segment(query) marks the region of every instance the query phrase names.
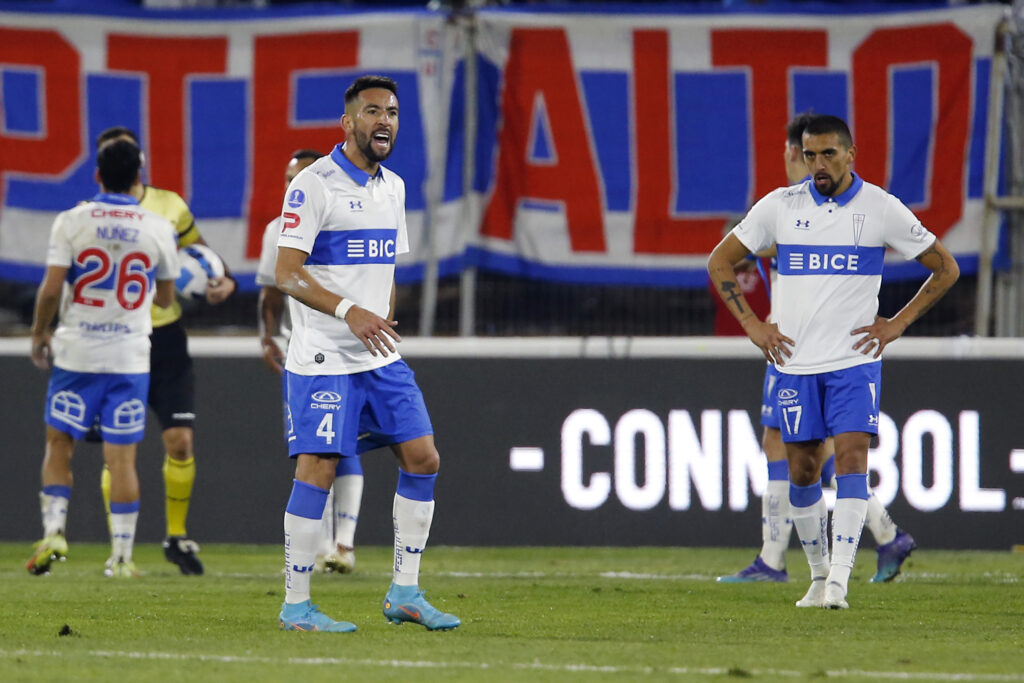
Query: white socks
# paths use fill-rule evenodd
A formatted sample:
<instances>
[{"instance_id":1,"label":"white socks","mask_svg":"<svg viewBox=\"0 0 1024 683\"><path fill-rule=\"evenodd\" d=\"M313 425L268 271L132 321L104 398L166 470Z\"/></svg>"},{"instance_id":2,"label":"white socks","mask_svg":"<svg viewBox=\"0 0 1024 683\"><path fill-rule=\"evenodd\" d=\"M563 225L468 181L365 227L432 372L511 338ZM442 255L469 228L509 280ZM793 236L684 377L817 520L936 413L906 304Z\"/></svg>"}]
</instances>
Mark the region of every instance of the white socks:
<instances>
[{"instance_id":1,"label":"white socks","mask_svg":"<svg viewBox=\"0 0 1024 683\"><path fill-rule=\"evenodd\" d=\"M785 554L788 549L793 522L790 517L789 480L769 480L762 501L762 535L763 543L760 555L763 561L771 568L780 571L785 570Z\"/></svg>"},{"instance_id":2,"label":"white socks","mask_svg":"<svg viewBox=\"0 0 1024 683\"><path fill-rule=\"evenodd\" d=\"M849 577L853 567L868 504L867 500L856 498L838 498L834 508L832 518L832 555L831 566L828 577L828 584L835 583L841 586L845 595L848 585Z\"/></svg>"},{"instance_id":3,"label":"white socks","mask_svg":"<svg viewBox=\"0 0 1024 683\"><path fill-rule=\"evenodd\" d=\"M334 523L333 536L333 542L348 548L354 547L354 538L360 509L364 478L363 474L350 474L336 477L333 487L333 519Z\"/></svg>"},{"instance_id":4,"label":"white socks","mask_svg":"<svg viewBox=\"0 0 1024 683\"><path fill-rule=\"evenodd\" d=\"M864 522L874 537L876 544L880 546L891 542L896 538L897 527L873 491L869 495L867 502L866 515Z\"/></svg>"},{"instance_id":5,"label":"white socks","mask_svg":"<svg viewBox=\"0 0 1024 683\"><path fill-rule=\"evenodd\" d=\"M57 534L65 535L69 498L61 495L52 495L41 491L39 495L44 533L44 538Z\"/></svg>"},{"instance_id":6,"label":"white socks","mask_svg":"<svg viewBox=\"0 0 1024 683\"><path fill-rule=\"evenodd\" d=\"M796 529L810 567L812 580L824 578L829 573L829 552L827 528L828 513L826 504L823 497L819 497L816 501L805 507L797 507L791 499L791 509L790 513L793 525Z\"/></svg>"},{"instance_id":7,"label":"white socks","mask_svg":"<svg viewBox=\"0 0 1024 683\"><path fill-rule=\"evenodd\" d=\"M311 519L286 512L284 518L285 543L284 547L285 563L285 602L294 604L310 599L310 579L321 535L321 519Z\"/></svg>"},{"instance_id":8,"label":"white socks","mask_svg":"<svg viewBox=\"0 0 1024 683\"><path fill-rule=\"evenodd\" d=\"M393 583L402 586L417 586L421 555L428 539L434 508L434 500L424 501L413 500L396 493L393 508L394 536L395 542Z\"/></svg>"},{"instance_id":9,"label":"white socks","mask_svg":"<svg viewBox=\"0 0 1024 683\"><path fill-rule=\"evenodd\" d=\"M110 521L112 556L115 561L131 562L138 515L138 511L123 513L111 512Z\"/></svg>"}]
</instances>

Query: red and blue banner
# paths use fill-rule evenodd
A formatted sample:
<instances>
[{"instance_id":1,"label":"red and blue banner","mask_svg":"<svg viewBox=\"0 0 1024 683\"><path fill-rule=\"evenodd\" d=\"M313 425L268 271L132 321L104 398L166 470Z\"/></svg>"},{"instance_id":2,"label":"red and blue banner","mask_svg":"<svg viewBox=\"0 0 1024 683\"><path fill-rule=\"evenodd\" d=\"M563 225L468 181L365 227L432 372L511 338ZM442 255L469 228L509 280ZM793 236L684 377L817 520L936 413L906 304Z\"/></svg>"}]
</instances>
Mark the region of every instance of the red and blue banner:
<instances>
[{"instance_id":1,"label":"red and blue banner","mask_svg":"<svg viewBox=\"0 0 1024 683\"><path fill-rule=\"evenodd\" d=\"M386 164L406 179L412 253L401 262L400 278L418 279L428 255L439 259L443 275L471 266L522 276L571 282L704 286L704 262L729 219L742 214L760 196L785 182L782 155L787 119L804 109L837 114L849 120L858 149L855 168L861 176L896 193L972 270L980 247L989 83L996 28L1004 8L985 5L912 12L857 13L571 13L483 10L476 15L475 82L466 84L465 33L439 13L424 11L330 13L184 14L141 12L130 17L0 12L0 278L35 280L41 275L50 225L56 213L94 194L94 137L110 125L125 125L139 132L147 158L147 182L179 192L193 208L201 232L241 278L254 271L263 227L280 210L284 167L295 148L328 150L339 141L344 88L359 73L384 73L400 83L401 126L395 153ZM468 145L473 162L471 192L463 192L463 160ZM473 139L466 139L466 97L472 98Z\"/></svg>"}]
</instances>

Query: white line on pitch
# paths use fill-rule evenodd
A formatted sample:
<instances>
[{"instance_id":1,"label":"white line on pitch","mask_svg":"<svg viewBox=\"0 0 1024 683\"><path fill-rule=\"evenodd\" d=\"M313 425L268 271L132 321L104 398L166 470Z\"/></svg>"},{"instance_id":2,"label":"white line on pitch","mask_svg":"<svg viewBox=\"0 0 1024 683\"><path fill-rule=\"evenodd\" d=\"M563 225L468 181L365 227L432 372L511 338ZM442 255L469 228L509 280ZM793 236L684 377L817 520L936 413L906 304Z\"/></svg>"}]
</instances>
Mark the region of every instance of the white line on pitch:
<instances>
[{"instance_id":1,"label":"white line on pitch","mask_svg":"<svg viewBox=\"0 0 1024 683\"><path fill-rule=\"evenodd\" d=\"M505 669L547 671L570 673L654 674L661 670L653 667L575 664L546 664L538 661L505 663L428 661L424 660L381 660L328 657L312 658L276 658L234 655L223 655L159 652L111 651L93 650L80 653L92 657L146 660L172 660L251 664L370 666L384 668L404 669L408 668L501 670ZM829 678L867 677L879 680L924 680L1014 683L1024 681L1024 674L994 674L959 672L895 672L840 669L824 671L824 675ZM735 669L723 667L692 668L688 667L671 667L666 670L670 674L720 676L730 673ZM67 657L75 655L65 651L0 650L0 657ZM753 676L802 677L813 673L793 670L753 669L747 672Z\"/></svg>"}]
</instances>

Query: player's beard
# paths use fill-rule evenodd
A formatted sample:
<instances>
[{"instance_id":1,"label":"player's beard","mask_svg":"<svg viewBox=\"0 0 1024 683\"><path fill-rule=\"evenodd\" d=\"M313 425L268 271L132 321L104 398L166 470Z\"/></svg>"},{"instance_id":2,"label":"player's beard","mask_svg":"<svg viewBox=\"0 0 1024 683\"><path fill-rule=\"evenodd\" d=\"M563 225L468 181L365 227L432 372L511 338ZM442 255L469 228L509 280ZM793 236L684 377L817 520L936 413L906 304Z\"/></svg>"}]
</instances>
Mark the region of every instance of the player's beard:
<instances>
[{"instance_id":1,"label":"player's beard","mask_svg":"<svg viewBox=\"0 0 1024 683\"><path fill-rule=\"evenodd\" d=\"M814 175L814 185L819 194L823 196L832 196L838 188L839 184L836 180L829 175ZM828 181L824 183L820 182L823 176L828 178Z\"/></svg>"},{"instance_id":2,"label":"player's beard","mask_svg":"<svg viewBox=\"0 0 1024 683\"><path fill-rule=\"evenodd\" d=\"M368 135L357 130L355 133L355 141L358 148L363 154L367 160L373 163L380 163L387 159L392 151L394 146L394 138L392 137L386 151L382 153L378 152L372 145L372 134Z\"/></svg>"}]
</instances>

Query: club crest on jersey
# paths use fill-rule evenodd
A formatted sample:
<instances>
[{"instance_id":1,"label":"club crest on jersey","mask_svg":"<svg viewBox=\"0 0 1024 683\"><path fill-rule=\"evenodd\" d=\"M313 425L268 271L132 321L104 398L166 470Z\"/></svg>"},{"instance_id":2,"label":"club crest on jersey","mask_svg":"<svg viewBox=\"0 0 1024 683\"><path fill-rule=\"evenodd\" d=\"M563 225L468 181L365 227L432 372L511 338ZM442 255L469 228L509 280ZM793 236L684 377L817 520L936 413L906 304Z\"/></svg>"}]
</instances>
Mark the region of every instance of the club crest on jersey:
<instances>
[{"instance_id":1,"label":"club crest on jersey","mask_svg":"<svg viewBox=\"0 0 1024 683\"><path fill-rule=\"evenodd\" d=\"M297 188L288 193L287 203L290 208L298 208L302 206L306 199L304 192Z\"/></svg>"},{"instance_id":2,"label":"club crest on jersey","mask_svg":"<svg viewBox=\"0 0 1024 683\"><path fill-rule=\"evenodd\" d=\"M864 226L866 215L864 214L852 214L854 246L859 248L860 244L860 241Z\"/></svg>"}]
</instances>

